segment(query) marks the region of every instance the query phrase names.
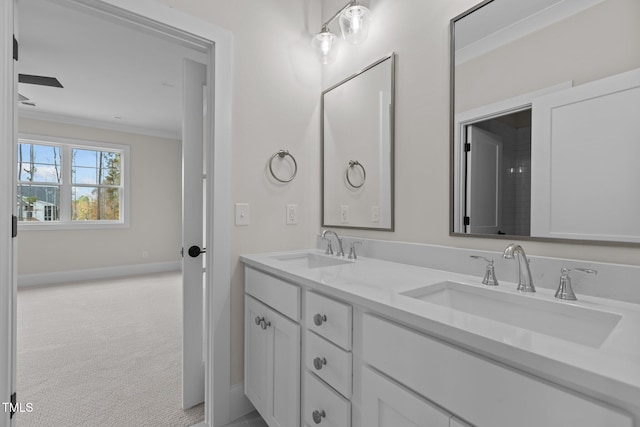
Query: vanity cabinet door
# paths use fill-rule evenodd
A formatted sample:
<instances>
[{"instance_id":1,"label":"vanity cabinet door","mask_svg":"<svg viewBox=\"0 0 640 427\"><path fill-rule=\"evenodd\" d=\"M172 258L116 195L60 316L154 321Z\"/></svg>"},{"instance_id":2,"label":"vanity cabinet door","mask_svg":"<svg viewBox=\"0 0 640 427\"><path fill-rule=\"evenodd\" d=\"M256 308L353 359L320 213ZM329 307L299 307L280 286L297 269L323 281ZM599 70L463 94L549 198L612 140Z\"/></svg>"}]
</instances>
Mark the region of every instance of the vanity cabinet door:
<instances>
[{"instance_id":1,"label":"vanity cabinet door","mask_svg":"<svg viewBox=\"0 0 640 427\"><path fill-rule=\"evenodd\" d=\"M434 406L430 403L368 368L364 367L362 371L362 425L369 427L449 427L451 415Z\"/></svg>"},{"instance_id":2,"label":"vanity cabinet door","mask_svg":"<svg viewBox=\"0 0 640 427\"><path fill-rule=\"evenodd\" d=\"M245 351L244 370L245 374L244 385L245 394L260 414L264 416L267 406L267 344L268 334L261 327L260 320L266 318L268 309L265 305L250 297L245 296Z\"/></svg>"},{"instance_id":3,"label":"vanity cabinet door","mask_svg":"<svg viewBox=\"0 0 640 427\"><path fill-rule=\"evenodd\" d=\"M245 394L270 427L298 427L300 418L300 326L286 317L249 296L245 296Z\"/></svg>"},{"instance_id":4,"label":"vanity cabinet door","mask_svg":"<svg viewBox=\"0 0 640 427\"><path fill-rule=\"evenodd\" d=\"M270 427L299 427L300 418L300 326L273 310L268 310L267 316L268 328L267 378L268 390L268 407L265 419Z\"/></svg>"}]
</instances>

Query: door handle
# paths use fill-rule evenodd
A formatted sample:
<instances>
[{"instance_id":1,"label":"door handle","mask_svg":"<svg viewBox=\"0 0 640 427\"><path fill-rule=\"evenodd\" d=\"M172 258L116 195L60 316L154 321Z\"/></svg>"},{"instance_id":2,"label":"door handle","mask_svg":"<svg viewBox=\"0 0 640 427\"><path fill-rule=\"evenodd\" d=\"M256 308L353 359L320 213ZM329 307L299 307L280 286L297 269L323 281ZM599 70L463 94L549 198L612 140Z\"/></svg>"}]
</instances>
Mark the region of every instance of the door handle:
<instances>
[{"instance_id":1,"label":"door handle","mask_svg":"<svg viewBox=\"0 0 640 427\"><path fill-rule=\"evenodd\" d=\"M202 248L202 249L198 246L196 245L192 245L188 250L188 252L189 256L193 257L197 257L202 253L206 253L206 248Z\"/></svg>"}]
</instances>

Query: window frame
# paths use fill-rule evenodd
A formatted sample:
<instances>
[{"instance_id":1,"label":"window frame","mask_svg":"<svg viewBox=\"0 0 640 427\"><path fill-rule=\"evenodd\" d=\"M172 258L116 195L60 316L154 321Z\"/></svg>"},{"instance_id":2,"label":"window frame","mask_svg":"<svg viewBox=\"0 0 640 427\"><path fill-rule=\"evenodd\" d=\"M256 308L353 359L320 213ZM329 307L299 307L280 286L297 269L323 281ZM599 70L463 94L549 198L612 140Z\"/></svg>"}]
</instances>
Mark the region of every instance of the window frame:
<instances>
[{"instance_id":1,"label":"window frame","mask_svg":"<svg viewBox=\"0 0 640 427\"><path fill-rule=\"evenodd\" d=\"M19 133L16 145L21 143L30 144L56 146L60 147L61 155L62 183L51 183L60 187L60 198L59 221L40 221L36 222L18 221L19 231L46 230L110 229L117 228L129 228L130 208L130 149L129 145L111 143L24 133ZM72 149L76 149L119 152L121 157L120 186L121 191L120 202L120 220L72 220L72 189L77 186L72 183ZM16 189L19 184L15 175ZM96 188L104 188L103 186L95 185Z\"/></svg>"}]
</instances>

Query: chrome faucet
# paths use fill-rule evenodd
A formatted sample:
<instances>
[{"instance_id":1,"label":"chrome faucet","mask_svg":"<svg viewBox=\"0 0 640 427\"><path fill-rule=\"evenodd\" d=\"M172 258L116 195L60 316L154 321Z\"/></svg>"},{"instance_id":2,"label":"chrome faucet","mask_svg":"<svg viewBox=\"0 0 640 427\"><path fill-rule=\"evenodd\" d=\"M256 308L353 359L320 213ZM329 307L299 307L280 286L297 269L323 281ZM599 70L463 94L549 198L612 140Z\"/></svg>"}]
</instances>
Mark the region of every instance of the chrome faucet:
<instances>
[{"instance_id":1,"label":"chrome faucet","mask_svg":"<svg viewBox=\"0 0 640 427\"><path fill-rule=\"evenodd\" d=\"M490 286L498 286L499 283L495 275L494 264L494 260L486 258L482 256L470 255L471 258L476 259L482 259L486 261L487 265L485 270L485 274L483 279L482 284Z\"/></svg>"},{"instance_id":2,"label":"chrome faucet","mask_svg":"<svg viewBox=\"0 0 640 427\"><path fill-rule=\"evenodd\" d=\"M342 256L342 258L345 254L344 253L342 240L338 235L337 233L331 230L324 230L322 233L321 237L327 239L329 239L325 236L329 233L334 235L338 243L339 248L336 255L338 256Z\"/></svg>"},{"instance_id":3,"label":"chrome faucet","mask_svg":"<svg viewBox=\"0 0 640 427\"><path fill-rule=\"evenodd\" d=\"M528 260L522 247L513 243L504 250L503 258L508 259L514 259L514 255L518 257L519 275L517 290L523 292L536 292L532 278Z\"/></svg>"},{"instance_id":4,"label":"chrome faucet","mask_svg":"<svg viewBox=\"0 0 640 427\"><path fill-rule=\"evenodd\" d=\"M589 274L597 274L597 270L591 269L577 268L571 269L564 267L561 270L561 276L558 288L554 296L559 299L566 300L575 301L577 299L571 285L571 278L569 275L571 271L578 271L583 272Z\"/></svg>"}]
</instances>

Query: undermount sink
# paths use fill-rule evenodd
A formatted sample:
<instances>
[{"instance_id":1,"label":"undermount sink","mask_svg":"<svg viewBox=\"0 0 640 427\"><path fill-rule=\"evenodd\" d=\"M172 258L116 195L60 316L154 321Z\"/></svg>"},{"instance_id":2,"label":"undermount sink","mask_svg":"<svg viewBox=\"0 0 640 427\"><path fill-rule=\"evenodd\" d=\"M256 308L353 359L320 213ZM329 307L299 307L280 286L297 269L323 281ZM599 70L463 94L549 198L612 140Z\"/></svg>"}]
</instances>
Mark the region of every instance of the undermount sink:
<instances>
[{"instance_id":1,"label":"undermount sink","mask_svg":"<svg viewBox=\"0 0 640 427\"><path fill-rule=\"evenodd\" d=\"M276 256L272 257L278 260L286 262L290 265L309 268L311 269L316 268L327 267L350 263L353 262L336 257L324 256L319 254L308 252L303 253L299 253Z\"/></svg>"},{"instance_id":2,"label":"undermount sink","mask_svg":"<svg viewBox=\"0 0 640 427\"><path fill-rule=\"evenodd\" d=\"M504 293L496 290L449 281L445 281L409 291L402 294L423 301L514 326L598 349L613 330L621 318L620 315L559 302L536 299L526 295Z\"/></svg>"}]
</instances>

